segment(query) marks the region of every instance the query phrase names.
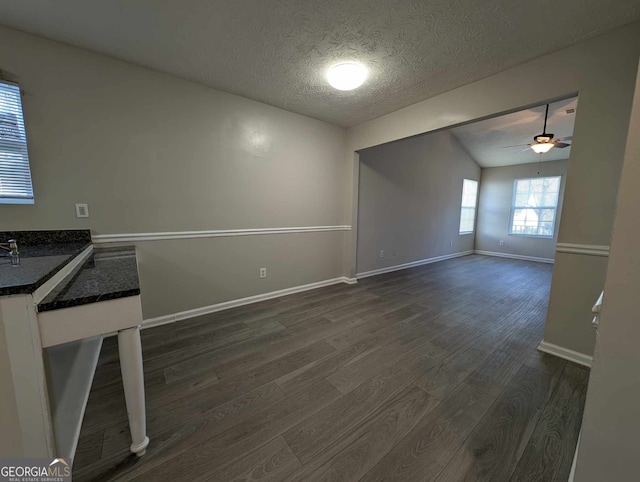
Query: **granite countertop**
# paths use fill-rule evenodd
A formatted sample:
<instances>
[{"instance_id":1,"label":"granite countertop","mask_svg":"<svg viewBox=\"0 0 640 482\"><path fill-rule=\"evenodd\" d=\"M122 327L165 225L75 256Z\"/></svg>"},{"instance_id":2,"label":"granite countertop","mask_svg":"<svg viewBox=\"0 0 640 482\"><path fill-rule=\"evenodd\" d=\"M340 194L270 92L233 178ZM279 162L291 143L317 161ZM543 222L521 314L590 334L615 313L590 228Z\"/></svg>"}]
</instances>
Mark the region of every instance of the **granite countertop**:
<instances>
[{"instance_id":1,"label":"granite countertop","mask_svg":"<svg viewBox=\"0 0 640 482\"><path fill-rule=\"evenodd\" d=\"M38 311L42 312L130 296L140 295L140 292L135 247L123 247L125 248L95 249L92 255L77 272L71 275L57 286L38 306Z\"/></svg>"},{"instance_id":2,"label":"granite countertop","mask_svg":"<svg viewBox=\"0 0 640 482\"><path fill-rule=\"evenodd\" d=\"M66 230L64 231L46 231L0 232L0 242L4 243L11 239L16 239L20 256L20 265L15 267L11 265L11 260L8 252L0 249L0 296L32 293L43 284L81 252L91 245L91 236L89 230Z\"/></svg>"}]
</instances>

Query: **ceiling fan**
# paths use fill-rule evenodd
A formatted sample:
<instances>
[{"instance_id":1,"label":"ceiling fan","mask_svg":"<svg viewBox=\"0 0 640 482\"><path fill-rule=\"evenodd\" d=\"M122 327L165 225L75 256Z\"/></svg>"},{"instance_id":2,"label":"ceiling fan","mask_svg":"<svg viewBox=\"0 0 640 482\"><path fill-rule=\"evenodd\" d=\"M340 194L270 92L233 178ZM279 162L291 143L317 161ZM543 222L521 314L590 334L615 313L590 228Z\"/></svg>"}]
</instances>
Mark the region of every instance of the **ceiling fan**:
<instances>
[{"instance_id":1,"label":"ceiling fan","mask_svg":"<svg viewBox=\"0 0 640 482\"><path fill-rule=\"evenodd\" d=\"M509 148L525 146L528 147L519 152L524 152L530 148L535 152L539 154L547 153L553 148L564 148L569 147L572 145L565 142L572 139L572 136L561 138L554 138L554 134L546 132L549 108L549 103L546 107L544 123L543 129L543 133L538 135L534 136L534 143L511 146L507 146L503 148Z\"/></svg>"}]
</instances>

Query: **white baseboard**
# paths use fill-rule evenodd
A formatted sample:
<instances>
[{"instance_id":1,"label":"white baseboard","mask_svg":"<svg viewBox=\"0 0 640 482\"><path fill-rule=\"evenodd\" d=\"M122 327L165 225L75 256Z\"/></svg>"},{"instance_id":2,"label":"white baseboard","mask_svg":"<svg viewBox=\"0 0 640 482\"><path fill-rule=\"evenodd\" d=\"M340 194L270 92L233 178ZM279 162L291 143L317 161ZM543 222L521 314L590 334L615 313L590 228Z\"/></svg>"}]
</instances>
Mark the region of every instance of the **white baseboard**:
<instances>
[{"instance_id":1,"label":"white baseboard","mask_svg":"<svg viewBox=\"0 0 640 482\"><path fill-rule=\"evenodd\" d=\"M548 258L536 257L520 255L508 253L498 252L494 252L479 250L474 250L474 253L482 255L499 257L515 259L529 261L546 263L553 264L555 259Z\"/></svg>"},{"instance_id":2,"label":"white baseboard","mask_svg":"<svg viewBox=\"0 0 640 482\"><path fill-rule=\"evenodd\" d=\"M539 351L553 355L567 360L590 368L592 363L592 356L591 356L565 348L542 340L537 348Z\"/></svg>"},{"instance_id":3,"label":"white baseboard","mask_svg":"<svg viewBox=\"0 0 640 482\"><path fill-rule=\"evenodd\" d=\"M462 252L456 253L430 258L424 259L402 264L378 269L355 274L358 280L359 279L400 270L406 269L450 259L469 255L473 254L473 251L466 251Z\"/></svg>"},{"instance_id":4,"label":"white baseboard","mask_svg":"<svg viewBox=\"0 0 640 482\"><path fill-rule=\"evenodd\" d=\"M353 284L357 283L357 278L339 277L331 279L261 294L219 303L211 305L144 320L142 324L143 329L175 322L217 312L228 309L284 296L310 290L341 283Z\"/></svg>"}]
</instances>

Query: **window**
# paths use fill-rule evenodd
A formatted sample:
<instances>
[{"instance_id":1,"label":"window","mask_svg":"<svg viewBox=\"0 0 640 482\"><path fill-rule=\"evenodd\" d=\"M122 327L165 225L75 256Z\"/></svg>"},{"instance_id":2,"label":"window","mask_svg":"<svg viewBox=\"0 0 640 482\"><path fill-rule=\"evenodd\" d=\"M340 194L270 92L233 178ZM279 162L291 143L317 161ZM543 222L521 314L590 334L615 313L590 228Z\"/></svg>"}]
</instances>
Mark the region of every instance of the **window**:
<instances>
[{"instance_id":1,"label":"window","mask_svg":"<svg viewBox=\"0 0 640 482\"><path fill-rule=\"evenodd\" d=\"M473 233L475 222L475 215L477 198L478 182L474 180L463 179L463 186L460 221L459 234L466 234Z\"/></svg>"},{"instance_id":2,"label":"window","mask_svg":"<svg viewBox=\"0 0 640 482\"><path fill-rule=\"evenodd\" d=\"M33 193L27 148L26 137L21 102L21 93L18 86L0 81L0 203L21 204L33 204Z\"/></svg>"},{"instance_id":3,"label":"window","mask_svg":"<svg viewBox=\"0 0 640 482\"><path fill-rule=\"evenodd\" d=\"M545 237L553 237L555 226L556 213L559 195L561 176L526 179L516 179L514 185L514 192L510 234L517 235Z\"/></svg>"}]
</instances>

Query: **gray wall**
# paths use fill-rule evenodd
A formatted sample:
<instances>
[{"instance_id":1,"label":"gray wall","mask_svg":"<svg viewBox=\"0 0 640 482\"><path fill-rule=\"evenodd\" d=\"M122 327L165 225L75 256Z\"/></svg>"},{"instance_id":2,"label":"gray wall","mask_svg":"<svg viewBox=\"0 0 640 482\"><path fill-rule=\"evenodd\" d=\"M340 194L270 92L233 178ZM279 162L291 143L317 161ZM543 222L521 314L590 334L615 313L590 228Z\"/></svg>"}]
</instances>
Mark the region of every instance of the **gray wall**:
<instances>
[{"instance_id":1,"label":"gray wall","mask_svg":"<svg viewBox=\"0 0 640 482\"><path fill-rule=\"evenodd\" d=\"M482 169L479 206L475 249L483 251L512 254L531 257L550 259L555 259L555 249L559 230L568 160L541 162L540 169L540 176L562 176L554 236L553 239L522 236L509 234L514 184L515 179L538 177L538 163L532 164L523 164L508 166ZM504 240L504 246L499 245L499 240Z\"/></svg>"},{"instance_id":2,"label":"gray wall","mask_svg":"<svg viewBox=\"0 0 640 482\"><path fill-rule=\"evenodd\" d=\"M357 272L360 273L414 261L473 249L474 234L458 235L463 178L479 180L480 168L451 133L446 131L413 138L360 151L359 214ZM380 250L384 250L384 258L379 257Z\"/></svg>"},{"instance_id":3,"label":"gray wall","mask_svg":"<svg viewBox=\"0 0 640 482\"><path fill-rule=\"evenodd\" d=\"M640 363L640 351L637 344L640 339L640 298L637 293L640 282L640 254L638 247L640 228L637 220L640 203L640 120L640 76L637 81L633 113L631 119L612 241L610 259L606 276L605 293L586 402L574 482L627 481L638 481L638 435L639 429L640 385L638 374Z\"/></svg>"},{"instance_id":4,"label":"gray wall","mask_svg":"<svg viewBox=\"0 0 640 482\"><path fill-rule=\"evenodd\" d=\"M559 241L587 245L607 245L609 241L640 48L640 23L636 22L349 129L346 138L342 129L100 56L4 28L0 29L0 67L23 84L37 200L36 206L0 206L0 229L91 227L99 233L122 232L139 226L143 230L160 228L170 218L166 230L275 226L290 225L357 224L358 169L353 152L494 114L580 93L580 109L577 113ZM561 252L556 258L545 340L584 353L592 353L594 335L589 323L591 305L603 286L606 258ZM165 281L173 283L157 292L149 289L152 259L141 259L145 317L164 314L168 308L159 309L167 296L177 300L182 294L193 293L195 307L222 300L213 281L219 275L204 267L175 267L177 275L164 270ZM255 274L264 261L250 249L246 256L221 260L237 288L247 295L267 290L255 277L247 284L235 275L237 266ZM356 270L356 236L332 232L328 250L343 254L343 274L352 275ZM308 267L294 282L298 284L321 280L327 260L317 257L306 242L296 246ZM89 202L92 216L87 222L73 218L74 202ZM285 288L291 281L278 267L270 271L270 282ZM226 258L214 238L207 243L204 256ZM177 175L181 192L161 181L161 171ZM175 260L178 255L167 246L161 260ZM185 241L179 248L190 252L190 241ZM238 219L234 227L220 224ZM203 214L190 214L204 205ZM258 219L263 226L248 225ZM320 238L328 233L309 234Z\"/></svg>"},{"instance_id":5,"label":"gray wall","mask_svg":"<svg viewBox=\"0 0 640 482\"><path fill-rule=\"evenodd\" d=\"M0 70L25 89L24 106L36 205L0 205L0 230L91 228L95 234L215 230L226 229L342 225L343 219L344 162L345 132L342 128L92 53L5 28L0 28ZM345 231L288 235L265 235L240 238L193 239L139 243L144 316L148 318L251 295L341 276ZM74 203L88 202L91 219L76 219ZM268 279L258 279L259 267L268 267Z\"/></svg>"},{"instance_id":6,"label":"gray wall","mask_svg":"<svg viewBox=\"0 0 640 482\"><path fill-rule=\"evenodd\" d=\"M586 245L609 245L617 192L640 52L640 23L636 22L586 41L552 53L349 129L344 157L346 165L351 167L345 182L350 186L358 171L352 153L369 147L496 114L579 93L580 108L577 112L566 183L562 220L558 238L559 242ZM545 335L545 341L587 354L593 353L594 334L590 324L590 308L603 286L606 258L575 253L560 253L556 256ZM356 226L358 221L354 207L358 200L357 191L345 193L345 215ZM354 273L356 266L355 238L346 245L345 270Z\"/></svg>"}]
</instances>

